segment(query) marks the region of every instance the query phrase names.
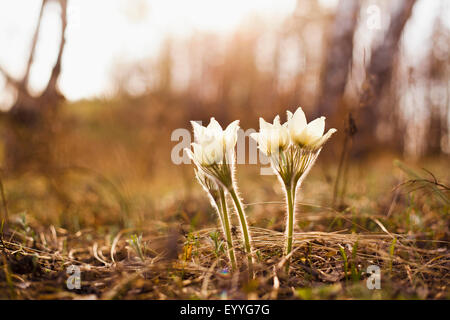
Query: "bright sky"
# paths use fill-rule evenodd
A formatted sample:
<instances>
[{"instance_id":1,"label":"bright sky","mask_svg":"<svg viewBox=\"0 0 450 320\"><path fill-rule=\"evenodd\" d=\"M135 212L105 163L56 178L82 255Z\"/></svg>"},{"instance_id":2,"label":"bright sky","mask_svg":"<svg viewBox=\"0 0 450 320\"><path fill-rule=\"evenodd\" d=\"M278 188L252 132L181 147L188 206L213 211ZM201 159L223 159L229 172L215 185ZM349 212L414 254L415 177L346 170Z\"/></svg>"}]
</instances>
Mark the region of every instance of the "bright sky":
<instances>
[{"instance_id":1,"label":"bright sky","mask_svg":"<svg viewBox=\"0 0 450 320\"><path fill-rule=\"evenodd\" d=\"M156 53L163 38L170 33L176 36L186 36L196 30L207 30L221 33L232 30L250 14L255 13L268 16L282 16L291 12L295 6L295 0L226 0L91 0L69 0L68 16L67 44L63 58L63 69L60 81L60 88L69 99L76 99L93 96L104 93L109 84L108 79L115 61L126 62L148 57ZM0 48L0 64L14 76L20 77L23 73L32 35L37 19L41 1L21 0L0 0ZM33 89L37 91L41 90L49 77L50 71L56 57L59 33L59 7L52 2L45 11L35 62L32 68L30 82Z\"/></svg>"},{"instance_id":2,"label":"bright sky","mask_svg":"<svg viewBox=\"0 0 450 320\"><path fill-rule=\"evenodd\" d=\"M180 37L186 36L197 30L205 30L223 33L234 29L251 14L257 14L272 18L285 16L293 12L297 0L133 0L69 0L67 40L60 83L60 88L69 99L73 100L105 94L110 86L111 69L116 62L128 62L146 58L155 54L165 36L170 33ZM41 1L33 0L0 0L0 64L14 76L19 77L23 74L33 32L37 19ZM36 91L42 90L50 74L51 67L55 61L59 36L59 7L53 2L46 9L34 64L32 68L30 81L32 89ZM427 5L421 9L411 33L417 47L421 46L421 37L430 21L436 11L436 5ZM337 0L320 0L324 5L332 7L336 5ZM8 98L6 94L0 92L0 105L4 105ZM439 1L420 0L420 4L433 2L438 5ZM3 88L2 80L0 77L0 88Z\"/></svg>"}]
</instances>

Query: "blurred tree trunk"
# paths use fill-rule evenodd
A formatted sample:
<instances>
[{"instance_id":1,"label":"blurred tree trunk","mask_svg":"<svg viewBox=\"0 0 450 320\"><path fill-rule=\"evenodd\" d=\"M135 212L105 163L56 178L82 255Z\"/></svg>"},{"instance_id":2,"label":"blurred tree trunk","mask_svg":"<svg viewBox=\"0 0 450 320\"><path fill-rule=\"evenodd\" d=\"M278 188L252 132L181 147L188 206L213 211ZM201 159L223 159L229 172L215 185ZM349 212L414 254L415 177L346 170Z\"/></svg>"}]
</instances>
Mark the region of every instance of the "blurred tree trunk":
<instances>
[{"instance_id":1,"label":"blurred tree trunk","mask_svg":"<svg viewBox=\"0 0 450 320\"><path fill-rule=\"evenodd\" d=\"M428 134L426 146L427 150L426 149L427 154L432 155L438 155L441 151L441 140L443 136L443 128L442 121L443 123L443 118L441 114L439 106L431 104L429 107L430 109L430 117L428 130Z\"/></svg>"},{"instance_id":2,"label":"blurred tree trunk","mask_svg":"<svg viewBox=\"0 0 450 320\"><path fill-rule=\"evenodd\" d=\"M350 67L352 61L354 32L357 22L360 9L360 0L340 0L337 9L336 16L329 32L329 43L324 67L321 77L321 90L315 110L318 115L324 115L330 117L336 113L342 98L345 88Z\"/></svg>"},{"instance_id":3,"label":"blurred tree trunk","mask_svg":"<svg viewBox=\"0 0 450 320\"><path fill-rule=\"evenodd\" d=\"M435 23L432 37L433 45L428 57L427 81L428 81L427 99L429 111L429 122L427 135L426 153L430 155L436 155L442 152L441 143L448 133L448 125L446 125L448 119L447 112L449 104L448 82L449 76L450 50L443 49L441 44L446 43L450 43L450 31L442 21L442 17L438 17ZM434 50L440 50L439 54ZM444 13L445 8L442 8Z\"/></svg>"},{"instance_id":4,"label":"blurred tree trunk","mask_svg":"<svg viewBox=\"0 0 450 320\"><path fill-rule=\"evenodd\" d=\"M32 64L34 60L35 50L40 30L41 22L45 5L50 1L43 0L33 38L25 73L21 80L17 80L10 76L5 70L0 67L0 71L6 79L8 85L16 91L16 100L9 111L4 116L7 126L5 149L5 166L10 171L19 171L38 164L40 169L50 166L52 161L52 152L51 143L57 116L58 105L64 100L64 96L60 93L57 87L57 82L61 72L61 63L65 45L65 32L67 25L67 0L58 0L61 10L61 32L60 45L58 51L57 59L53 68L47 85L42 93L38 96L33 96L28 89L28 81Z\"/></svg>"},{"instance_id":5,"label":"blurred tree trunk","mask_svg":"<svg viewBox=\"0 0 450 320\"><path fill-rule=\"evenodd\" d=\"M406 23L411 15L416 0L399 0L396 8L391 15L390 24L382 43L372 50L371 59L366 71L366 76L360 97L357 121L359 131L356 142L355 151L359 154L366 154L377 145L376 138L376 134L378 114L378 108L384 88L389 86L392 74L393 66L399 42Z\"/></svg>"}]
</instances>

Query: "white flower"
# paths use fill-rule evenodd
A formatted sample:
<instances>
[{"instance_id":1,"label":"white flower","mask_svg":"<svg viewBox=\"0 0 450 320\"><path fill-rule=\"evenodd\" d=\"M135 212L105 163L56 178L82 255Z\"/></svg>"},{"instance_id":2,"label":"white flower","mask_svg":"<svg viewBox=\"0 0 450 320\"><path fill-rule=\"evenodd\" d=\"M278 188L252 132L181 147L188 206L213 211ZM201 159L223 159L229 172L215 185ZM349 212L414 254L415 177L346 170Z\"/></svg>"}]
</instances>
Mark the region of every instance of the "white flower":
<instances>
[{"instance_id":1,"label":"white flower","mask_svg":"<svg viewBox=\"0 0 450 320\"><path fill-rule=\"evenodd\" d=\"M188 153L192 159L201 165L207 165L229 163L233 160L234 154L234 150L237 140L237 132L239 128L239 120L232 122L224 131L218 122L212 117L207 127L202 126L196 122L191 121L194 131L195 143L192 143L193 153L188 149Z\"/></svg>"},{"instance_id":2,"label":"white flower","mask_svg":"<svg viewBox=\"0 0 450 320\"><path fill-rule=\"evenodd\" d=\"M223 190L226 190L233 200L240 223L242 236L248 261L249 272L253 278L253 261L251 241L251 237L248 228L245 213L243 207L236 190L236 185L233 174L235 161L235 154L234 149L237 142L237 134L239 127L239 121L234 121L224 130L214 118L211 118L209 125L204 127L195 122L191 122L194 130L194 134L196 142L192 143L193 151L189 148L185 149L189 156L194 162L198 169L197 178L213 198L214 191L209 184L211 182L214 188L214 182L219 189L222 204L218 210L220 217L225 225L227 224L226 199L223 194ZM231 253L233 249L229 227L225 228L229 230L225 232L230 253L230 260L233 260ZM214 204L218 209L219 206L216 201Z\"/></svg>"},{"instance_id":3,"label":"white flower","mask_svg":"<svg viewBox=\"0 0 450 320\"><path fill-rule=\"evenodd\" d=\"M224 151L223 144L218 140L213 139L208 143L200 144L196 143L192 143L193 151L193 160L202 165L211 165L216 163L219 164L223 163L224 155Z\"/></svg>"},{"instance_id":4,"label":"white flower","mask_svg":"<svg viewBox=\"0 0 450 320\"><path fill-rule=\"evenodd\" d=\"M299 145L303 147L314 149L318 149L322 147L325 142L330 138L332 134L336 132L337 130L333 128L331 129L324 135L325 123L325 117L321 117L314 120L309 123L307 123L306 117L301 107L299 107L293 115L290 111L287 111L287 116L288 120L287 124L291 141L295 144Z\"/></svg>"},{"instance_id":5,"label":"white flower","mask_svg":"<svg viewBox=\"0 0 450 320\"><path fill-rule=\"evenodd\" d=\"M253 133L249 136L257 142L260 150L266 155L272 155L284 150L289 144L289 132L286 125L281 125L280 121L280 117L278 115L274 118L273 125L267 122L262 118L259 119L260 125L260 129L259 133Z\"/></svg>"}]
</instances>

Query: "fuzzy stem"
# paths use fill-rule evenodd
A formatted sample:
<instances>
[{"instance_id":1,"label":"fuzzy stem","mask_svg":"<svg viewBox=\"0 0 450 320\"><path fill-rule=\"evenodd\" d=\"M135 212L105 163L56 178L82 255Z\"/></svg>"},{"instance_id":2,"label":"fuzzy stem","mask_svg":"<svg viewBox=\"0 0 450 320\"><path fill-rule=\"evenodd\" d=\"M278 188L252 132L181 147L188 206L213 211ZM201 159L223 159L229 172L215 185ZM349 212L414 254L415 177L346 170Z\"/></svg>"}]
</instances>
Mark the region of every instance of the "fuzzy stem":
<instances>
[{"instance_id":1,"label":"fuzzy stem","mask_svg":"<svg viewBox=\"0 0 450 320\"><path fill-rule=\"evenodd\" d=\"M285 254L287 255L291 253L292 249L293 241L294 217L295 205L295 186L285 185L286 195L288 208L288 212L286 226L286 250ZM289 267L290 263L289 259L286 263L286 273L289 273Z\"/></svg>"},{"instance_id":2,"label":"fuzzy stem","mask_svg":"<svg viewBox=\"0 0 450 320\"><path fill-rule=\"evenodd\" d=\"M245 249L247 254L248 262L249 273L252 279L254 277L253 268L253 262L251 242L246 219L240 200L236 193L235 189L232 187L228 190L234 202L236 210L238 213L239 218L243 236L244 238Z\"/></svg>"},{"instance_id":3,"label":"fuzzy stem","mask_svg":"<svg viewBox=\"0 0 450 320\"><path fill-rule=\"evenodd\" d=\"M224 191L221 187L220 190L220 195L222 212L223 224L227 243L229 256L232 265L232 269L236 271L237 268L234 250L233 246L232 237L229 218L227 208L226 200Z\"/></svg>"}]
</instances>

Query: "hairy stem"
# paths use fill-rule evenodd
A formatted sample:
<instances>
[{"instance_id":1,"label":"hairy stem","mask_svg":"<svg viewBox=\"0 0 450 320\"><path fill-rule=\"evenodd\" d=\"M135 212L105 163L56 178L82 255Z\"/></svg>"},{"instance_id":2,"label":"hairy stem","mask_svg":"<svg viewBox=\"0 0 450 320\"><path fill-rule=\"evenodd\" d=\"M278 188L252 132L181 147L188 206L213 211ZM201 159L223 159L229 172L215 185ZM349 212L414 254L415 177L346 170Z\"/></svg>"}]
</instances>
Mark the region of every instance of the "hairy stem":
<instances>
[{"instance_id":1,"label":"hairy stem","mask_svg":"<svg viewBox=\"0 0 450 320\"><path fill-rule=\"evenodd\" d=\"M247 254L248 262L249 273L253 279L254 274L253 273L253 260L251 242L246 219L240 200L236 193L235 189L232 187L228 190L234 202L236 210L238 214L242 231L242 232L244 239L245 249Z\"/></svg>"},{"instance_id":2,"label":"hairy stem","mask_svg":"<svg viewBox=\"0 0 450 320\"><path fill-rule=\"evenodd\" d=\"M220 194L222 213L223 223L227 244L229 257L232 265L232 269L236 271L237 268L234 250L233 246L232 237L229 218L227 208L226 200L224 191L221 187L220 190Z\"/></svg>"},{"instance_id":3,"label":"hairy stem","mask_svg":"<svg viewBox=\"0 0 450 320\"><path fill-rule=\"evenodd\" d=\"M286 185L285 187L287 200L288 212L286 226L286 250L285 254L287 255L291 253L292 249L293 241L294 217L295 203L295 186ZM289 259L286 263L286 273L290 272L289 271Z\"/></svg>"}]
</instances>

